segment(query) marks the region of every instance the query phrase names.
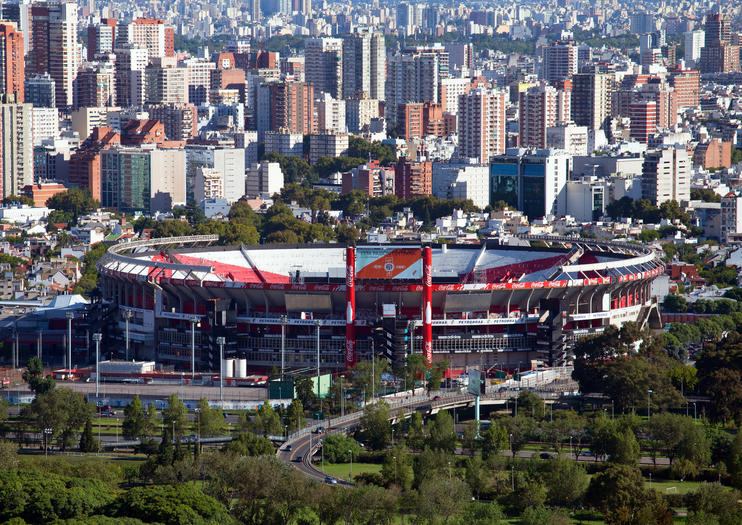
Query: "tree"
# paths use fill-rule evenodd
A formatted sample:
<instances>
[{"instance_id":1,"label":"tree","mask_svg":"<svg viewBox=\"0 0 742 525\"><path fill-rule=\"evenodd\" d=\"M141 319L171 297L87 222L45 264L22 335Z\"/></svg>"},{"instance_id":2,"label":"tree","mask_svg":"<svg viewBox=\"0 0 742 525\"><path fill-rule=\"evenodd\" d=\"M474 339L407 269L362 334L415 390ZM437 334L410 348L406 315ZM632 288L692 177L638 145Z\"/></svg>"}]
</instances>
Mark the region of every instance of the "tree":
<instances>
[{"instance_id":1,"label":"tree","mask_svg":"<svg viewBox=\"0 0 742 525\"><path fill-rule=\"evenodd\" d=\"M200 398L197 409L197 421L199 428L200 437L210 437L223 435L225 431L225 425L223 413L221 407L213 408L210 406L206 398Z\"/></svg>"},{"instance_id":2,"label":"tree","mask_svg":"<svg viewBox=\"0 0 742 525\"><path fill-rule=\"evenodd\" d=\"M544 402L535 392L528 390L522 390L518 396L517 402L520 410L525 414L531 415L531 417L540 418L544 415Z\"/></svg>"},{"instance_id":3,"label":"tree","mask_svg":"<svg viewBox=\"0 0 742 525\"><path fill-rule=\"evenodd\" d=\"M425 433L423 423L423 418L421 413L417 411L412 413L410 420L410 424L406 441L408 448L415 450L420 450L423 448L425 440Z\"/></svg>"},{"instance_id":4,"label":"tree","mask_svg":"<svg viewBox=\"0 0 742 525\"><path fill-rule=\"evenodd\" d=\"M77 432L94 413L94 404L86 403L80 394L69 389L59 387L36 396L31 404L23 409L23 416L41 433L46 429L52 429L52 438L58 438L63 450L74 445L74 437Z\"/></svg>"},{"instance_id":5,"label":"tree","mask_svg":"<svg viewBox=\"0 0 742 525\"><path fill-rule=\"evenodd\" d=\"M295 379L294 384L297 399L302 403L302 406L308 408L314 405L316 400L316 395L314 385L312 379L307 376L300 376Z\"/></svg>"},{"instance_id":6,"label":"tree","mask_svg":"<svg viewBox=\"0 0 742 525\"><path fill-rule=\"evenodd\" d=\"M457 443L457 435L454 426L453 417L446 411L441 409L436 415L430 426L429 435L427 441L431 449L443 451L451 453L455 451Z\"/></svg>"},{"instance_id":7,"label":"tree","mask_svg":"<svg viewBox=\"0 0 742 525\"><path fill-rule=\"evenodd\" d=\"M63 193L57 193L47 200L46 206L51 209L71 213L75 221L79 215L85 215L101 206L99 202L93 199L89 190L72 187Z\"/></svg>"},{"instance_id":8,"label":"tree","mask_svg":"<svg viewBox=\"0 0 742 525\"><path fill-rule=\"evenodd\" d=\"M473 492L477 500L479 499L480 495L487 487L489 483L489 474L488 469L480 457L475 456L467 459L464 479L472 492Z\"/></svg>"},{"instance_id":9,"label":"tree","mask_svg":"<svg viewBox=\"0 0 742 525\"><path fill-rule=\"evenodd\" d=\"M361 234L359 230L353 226L349 226L344 224L339 224L336 229L336 234L338 242L346 244L352 246L356 245L360 238Z\"/></svg>"},{"instance_id":10,"label":"tree","mask_svg":"<svg viewBox=\"0 0 742 525\"><path fill-rule=\"evenodd\" d=\"M474 455L476 450L479 446L480 442L479 429L479 423L475 420L471 420L465 426L462 435L462 445L464 448L469 450L470 455Z\"/></svg>"},{"instance_id":11,"label":"tree","mask_svg":"<svg viewBox=\"0 0 742 525\"><path fill-rule=\"evenodd\" d=\"M85 426L82 434L81 435L79 446L81 452L94 452L99 450L99 444L97 440L93 437L92 424L92 418L88 418L85 423Z\"/></svg>"},{"instance_id":12,"label":"tree","mask_svg":"<svg viewBox=\"0 0 742 525\"><path fill-rule=\"evenodd\" d=\"M264 402L256 411L256 413L251 425L254 432L259 435L266 437L270 435L282 435L283 431L279 414L275 411L270 403Z\"/></svg>"},{"instance_id":13,"label":"tree","mask_svg":"<svg viewBox=\"0 0 742 525\"><path fill-rule=\"evenodd\" d=\"M187 409L183 403L178 398L177 394L173 394L168 397L167 407L162 410L162 416L164 428L169 432L172 432L171 437L177 441L184 435L188 424Z\"/></svg>"},{"instance_id":14,"label":"tree","mask_svg":"<svg viewBox=\"0 0 742 525\"><path fill-rule=\"evenodd\" d=\"M34 206L34 200L30 197L26 195L9 195L2 199L2 205L9 206L15 203L22 204L20 205Z\"/></svg>"},{"instance_id":15,"label":"tree","mask_svg":"<svg viewBox=\"0 0 742 525\"><path fill-rule=\"evenodd\" d=\"M372 392L379 392L381 384L381 375L389 371L389 365L387 359L380 359L376 358L373 364L370 360L358 362L352 373L353 375L353 385L360 390L365 391L367 396L370 396Z\"/></svg>"},{"instance_id":16,"label":"tree","mask_svg":"<svg viewBox=\"0 0 742 525\"><path fill-rule=\"evenodd\" d=\"M235 453L242 456L249 456L272 455L275 453L275 448L269 439L261 436L257 436L251 432L244 430L239 433L235 439L228 443L225 447L226 451Z\"/></svg>"},{"instance_id":17,"label":"tree","mask_svg":"<svg viewBox=\"0 0 742 525\"><path fill-rule=\"evenodd\" d=\"M368 405L364 408L364 412L361 418L359 436L361 440L374 450L382 450L387 447L391 439L391 425L390 421L389 407L387 403L381 401L374 404Z\"/></svg>"},{"instance_id":18,"label":"tree","mask_svg":"<svg viewBox=\"0 0 742 525\"><path fill-rule=\"evenodd\" d=\"M609 525L652 524L672 524L672 515L664 499L653 490L646 490L640 471L636 466L620 465L611 465L604 471L597 474L591 479L586 496L586 501L593 506L604 513L604 518Z\"/></svg>"},{"instance_id":19,"label":"tree","mask_svg":"<svg viewBox=\"0 0 742 525\"><path fill-rule=\"evenodd\" d=\"M352 437L348 437L340 434L332 434L327 436L323 440L322 445L324 452L324 458L331 463L345 463L350 461L351 457L358 457L362 450L359 444Z\"/></svg>"},{"instance_id":20,"label":"tree","mask_svg":"<svg viewBox=\"0 0 742 525\"><path fill-rule=\"evenodd\" d=\"M29 360L26 370L23 373L22 377L29 385L29 387L36 395L43 394L54 388L55 382L51 377L45 378L43 376L43 364L39 358L34 357Z\"/></svg>"},{"instance_id":21,"label":"tree","mask_svg":"<svg viewBox=\"0 0 742 525\"><path fill-rule=\"evenodd\" d=\"M286 422L288 432L292 432L299 430L305 426L305 420L304 411L302 403L299 399L294 399L287 409Z\"/></svg>"},{"instance_id":22,"label":"tree","mask_svg":"<svg viewBox=\"0 0 742 525\"><path fill-rule=\"evenodd\" d=\"M132 400L124 409L124 419L122 425L122 433L125 438L130 439L141 439L151 431L148 427L147 415L144 410L138 394Z\"/></svg>"},{"instance_id":23,"label":"tree","mask_svg":"<svg viewBox=\"0 0 742 525\"><path fill-rule=\"evenodd\" d=\"M492 420L488 429L482 435L483 438L481 444L483 459L487 460L493 457L498 457L502 450L505 450L508 446L508 431L496 421Z\"/></svg>"},{"instance_id":24,"label":"tree","mask_svg":"<svg viewBox=\"0 0 742 525\"><path fill-rule=\"evenodd\" d=\"M418 493L418 502L417 515L431 523L441 518L445 524L450 519L462 512L465 506L470 499L470 492L468 486L457 477L437 479L430 477L421 484Z\"/></svg>"},{"instance_id":25,"label":"tree","mask_svg":"<svg viewBox=\"0 0 742 525\"><path fill-rule=\"evenodd\" d=\"M565 457L560 456L546 462L541 476L542 481L547 490L546 496L548 504L560 507L572 507L580 501L586 490L590 481L583 466Z\"/></svg>"},{"instance_id":26,"label":"tree","mask_svg":"<svg viewBox=\"0 0 742 525\"><path fill-rule=\"evenodd\" d=\"M501 420L505 428L509 438L509 445L513 454L516 455L528 441L536 429L536 423L534 419L528 416L519 415Z\"/></svg>"},{"instance_id":27,"label":"tree","mask_svg":"<svg viewBox=\"0 0 742 525\"><path fill-rule=\"evenodd\" d=\"M688 307L685 297L677 294L668 294L665 298L663 302L663 310L667 312L678 313L682 313L686 312Z\"/></svg>"},{"instance_id":28,"label":"tree","mask_svg":"<svg viewBox=\"0 0 742 525\"><path fill-rule=\"evenodd\" d=\"M718 484L712 483L704 483L697 490L686 495L686 502L689 512L700 513L717 517L719 525L735 525L742 522L742 510L739 505L740 493L735 490L730 490Z\"/></svg>"},{"instance_id":29,"label":"tree","mask_svg":"<svg viewBox=\"0 0 742 525\"><path fill-rule=\"evenodd\" d=\"M409 491L412 485L414 479L414 475L412 458L404 446L399 445L386 452L381 470L381 474L387 486L396 485L405 491Z\"/></svg>"}]
</instances>

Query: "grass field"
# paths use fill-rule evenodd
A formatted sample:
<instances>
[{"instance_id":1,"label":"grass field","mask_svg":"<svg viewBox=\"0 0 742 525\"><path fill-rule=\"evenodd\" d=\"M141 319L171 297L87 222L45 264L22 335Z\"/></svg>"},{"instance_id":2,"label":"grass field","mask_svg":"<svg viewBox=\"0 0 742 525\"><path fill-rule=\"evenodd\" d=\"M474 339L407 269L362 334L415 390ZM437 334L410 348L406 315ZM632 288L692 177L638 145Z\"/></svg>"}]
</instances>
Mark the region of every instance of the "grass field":
<instances>
[{"instance_id":1,"label":"grass field","mask_svg":"<svg viewBox=\"0 0 742 525\"><path fill-rule=\"evenodd\" d=\"M350 463L346 463L332 464L325 461L323 469L321 463L317 463L316 465L321 470L327 474L335 477L347 480L350 472ZM352 467L353 476L362 473L379 473L381 469L382 465L378 464L353 462Z\"/></svg>"},{"instance_id":2,"label":"grass field","mask_svg":"<svg viewBox=\"0 0 742 525\"><path fill-rule=\"evenodd\" d=\"M662 494L685 494L696 490L706 482L686 481L682 482L678 480L653 480L650 487ZM649 489L650 485L649 480L645 477L645 487Z\"/></svg>"}]
</instances>

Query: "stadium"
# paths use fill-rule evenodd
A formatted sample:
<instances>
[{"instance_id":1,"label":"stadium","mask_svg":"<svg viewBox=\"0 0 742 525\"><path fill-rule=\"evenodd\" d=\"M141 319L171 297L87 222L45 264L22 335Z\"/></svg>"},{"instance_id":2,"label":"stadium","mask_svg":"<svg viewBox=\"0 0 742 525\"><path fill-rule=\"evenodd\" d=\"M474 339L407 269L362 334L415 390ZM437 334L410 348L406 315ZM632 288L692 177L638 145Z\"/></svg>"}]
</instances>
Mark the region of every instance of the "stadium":
<instances>
[{"instance_id":1,"label":"stadium","mask_svg":"<svg viewBox=\"0 0 742 525\"><path fill-rule=\"evenodd\" d=\"M265 372L275 368L289 370L316 369L318 357L323 371L340 371L375 354L399 365L408 353L422 353L428 361L448 360L453 368L479 367L512 370L530 369L535 365L562 366L569 358L569 348L577 339L629 321L660 328L658 308L650 293L652 280L665 269L653 250L641 245L593 241L579 238L522 236L478 245L445 245L377 244L352 247L334 244L237 246L213 246L216 236L193 236L129 242L112 246L98 264L102 299L118 306L119 329L127 322L131 347L138 359L149 359L190 372L192 357L197 371L219 370L219 340L226 358L246 359L250 372Z\"/></svg>"}]
</instances>

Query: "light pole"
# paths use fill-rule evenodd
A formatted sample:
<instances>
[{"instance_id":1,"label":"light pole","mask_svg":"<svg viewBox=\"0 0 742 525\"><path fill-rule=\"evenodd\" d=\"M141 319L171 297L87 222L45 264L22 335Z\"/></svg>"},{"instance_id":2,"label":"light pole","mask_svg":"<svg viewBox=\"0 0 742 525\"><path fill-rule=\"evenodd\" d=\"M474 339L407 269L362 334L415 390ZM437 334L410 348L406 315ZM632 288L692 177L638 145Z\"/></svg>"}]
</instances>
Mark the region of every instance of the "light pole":
<instances>
[{"instance_id":1,"label":"light pole","mask_svg":"<svg viewBox=\"0 0 742 525\"><path fill-rule=\"evenodd\" d=\"M343 379L344 375L339 375L340 379L341 397L340 401L341 409L341 417L345 416L344 415L344 398Z\"/></svg>"},{"instance_id":2,"label":"light pole","mask_svg":"<svg viewBox=\"0 0 742 525\"><path fill-rule=\"evenodd\" d=\"M285 380L284 379L285 367L285 338L287 319L287 315L281 315L281 381Z\"/></svg>"},{"instance_id":3,"label":"light pole","mask_svg":"<svg viewBox=\"0 0 742 525\"><path fill-rule=\"evenodd\" d=\"M45 454L45 456L48 456L48 442L49 436L53 433L53 429L51 428L44 428L43 432L44 434Z\"/></svg>"},{"instance_id":4,"label":"light pole","mask_svg":"<svg viewBox=\"0 0 742 525\"><path fill-rule=\"evenodd\" d=\"M696 422L697 418L696 402L693 402L694 408L694 423Z\"/></svg>"},{"instance_id":5,"label":"light pole","mask_svg":"<svg viewBox=\"0 0 742 525\"><path fill-rule=\"evenodd\" d=\"M99 380L100 376L99 369L99 358L100 342L102 338L102 333L94 333L92 337L96 344L96 400L99 396Z\"/></svg>"},{"instance_id":6,"label":"light pole","mask_svg":"<svg viewBox=\"0 0 742 525\"><path fill-rule=\"evenodd\" d=\"M650 420L651 414L650 415L651 407L651 403L650 405L651 399L651 393L654 391L650 389L646 392L648 392L648 421Z\"/></svg>"},{"instance_id":7,"label":"light pole","mask_svg":"<svg viewBox=\"0 0 742 525\"><path fill-rule=\"evenodd\" d=\"M131 310L124 310L125 324L125 360L128 361L129 357L130 340L129 329L129 325L132 314Z\"/></svg>"},{"instance_id":8,"label":"light pole","mask_svg":"<svg viewBox=\"0 0 742 525\"><path fill-rule=\"evenodd\" d=\"M68 310L66 313L68 333L67 339L68 347L68 363L67 361L68 369L68 373L70 377L72 374L72 320L74 317L74 312Z\"/></svg>"},{"instance_id":9,"label":"light pole","mask_svg":"<svg viewBox=\"0 0 742 525\"><path fill-rule=\"evenodd\" d=\"M320 396L320 321L316 319L315 323L316 327L316 343L317 363L316 367L317 379L317 390L316 394L318 399Z\"/></svg>"},{"instance_id":10,"label":"light pole","mask_svg":"<svg viewBox=\"0 0 742 525\"><path fill-rule=\"evenodd\" d=\"M197 438L198 446L199 452L201 448L200 445L200 408L196 407L198 408L195 408L195 412L197 416Z\"/></svg>"},{"instance_id":11,"label":"light pole","mask_svg":"<svg viewBox=\"0 0 742 525\"><path fill-rule=\"evenodd\" d=\"M349 450L350 458L350 469L349 480L352 480L352 468L353 454L352 450Z\"/></svg>"},{"instance_id":12,"label":"light pole","mask_svg":"<svg viewBox=\"0 0 742 525\"><path fill-rule=\"evenodd\" d=\"M216 341L219 346L220 350L220 402L223 402L223 394L224 372L224 353L223 355L225 341L225 337L217 337Z\"/></svg>"},{"instance_id":13,"label":"light pole","mask_svg":"<svg viewBox=\"0 0 742 525\"><path fill-rule=\"evenodd\" d=\"M393 456L394 463L395 469L395 486L397 482L397 460L396 456Z\"/></svg>"},{"instance_id":14,"label":"light pole","mask_svg":"<svg viewBox=\"0 0 742 525\"><path fill-rule=\"evenodd\" d=\"M195 328L200 325L199 319L196 315L190 318L191 328L191 375L192 383L195 378Z\"/></svg>"},{"instance_id":15,"label":"light pole","mask_svg":"<svg viewBox=\"0 0 742 525\"><path fill-rule=\"evenodd\" d=\"M511 457L512 466L511 471L511 475L512 491L514 492L515 488L514 487L514 467L515 463L514 460L514 456L512 442L512 433L510 433L509 436L510 445Z\"/></svg>"}]
</instances>

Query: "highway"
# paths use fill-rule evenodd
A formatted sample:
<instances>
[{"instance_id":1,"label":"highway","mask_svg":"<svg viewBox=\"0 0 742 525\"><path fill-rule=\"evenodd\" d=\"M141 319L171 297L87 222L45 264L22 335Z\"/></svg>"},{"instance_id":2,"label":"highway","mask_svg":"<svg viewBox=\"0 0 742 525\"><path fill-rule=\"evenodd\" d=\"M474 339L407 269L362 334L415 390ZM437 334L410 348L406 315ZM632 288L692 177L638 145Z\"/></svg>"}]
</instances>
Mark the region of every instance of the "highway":
<instances>
[{"instance_id":1,"label":"highway","mask_svg":"<svg viewBox=\"0 0 742 525\"><path fill-rule=\"evenodd\" d=\"M363 412L360 411L308 427L289 436L288 440L277 452L278 458L292 465L311 479L322 482L328 476L313 466L312 457L318 450L317 440L330 433L339 433L348 434L357 427ZM399 401L390 403L390 414L394 420L400 419L419 409L427 411L449 407L467 405L474 402L474 397L468 394L462 394L456 392L443 394L432 399L427 396L421 396L402 399ZM346 480L336 479L338 484L346 486L354 486ZM325 431L321 434L314 433L317 427L324 427Z\"/></svg>"}]
</instances>

